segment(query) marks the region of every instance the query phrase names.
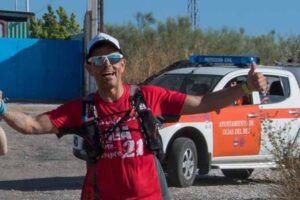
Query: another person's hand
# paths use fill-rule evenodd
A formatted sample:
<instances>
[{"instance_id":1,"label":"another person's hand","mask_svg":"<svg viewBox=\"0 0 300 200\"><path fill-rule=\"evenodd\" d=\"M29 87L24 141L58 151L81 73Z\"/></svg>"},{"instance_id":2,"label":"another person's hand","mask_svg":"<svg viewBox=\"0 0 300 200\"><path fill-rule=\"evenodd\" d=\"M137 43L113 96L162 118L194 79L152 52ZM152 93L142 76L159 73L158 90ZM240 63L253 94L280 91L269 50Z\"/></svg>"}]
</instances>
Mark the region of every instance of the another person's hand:
<instances>
[{"instance_id":1,"label":"another person's hand","mask_svg":"<svg viewBox=\"0 0 300 200\"><path fill-rule=\"evenodd\" d=\"M3 114L6 110L6 107L2 97L2 92L0 89L0 118L2 113Z\"/></svg>"},{"instance_id":2,"label":"another person's hand","mask_svg":"<svg viewBox=\"0 0 300 200\"><path fill-rule=\"evenodd\" d=\"M8 151L7 144L6 136L4 130L3 131L2 127L0 127L0 156L3 155L5 155L7 152Z\"/></svg>"},{"instance_id":3,"label":"another person's hand","mask_svg":"<svg viewBox=\"0 0 300 200\"><path fill-rule=\"evenodd\" d=\"M0 105L1 107L2 97L2 91L0 89Z\"/></svg>"},{"instance_id":4,"label":"another person's hand","mask_svg":"<svg viewBox=\"0 0 300 200\"><path fill-rule=\"evenodd\" d=\"M251 91L258 91L263 92L267 90L267 80L265 76L261 73L259 72L255 72L256 68L256 64L257 63L253 62L251 63L251 67L248 73L247 80L247 85Z\"/></svg>"}]
</instances>

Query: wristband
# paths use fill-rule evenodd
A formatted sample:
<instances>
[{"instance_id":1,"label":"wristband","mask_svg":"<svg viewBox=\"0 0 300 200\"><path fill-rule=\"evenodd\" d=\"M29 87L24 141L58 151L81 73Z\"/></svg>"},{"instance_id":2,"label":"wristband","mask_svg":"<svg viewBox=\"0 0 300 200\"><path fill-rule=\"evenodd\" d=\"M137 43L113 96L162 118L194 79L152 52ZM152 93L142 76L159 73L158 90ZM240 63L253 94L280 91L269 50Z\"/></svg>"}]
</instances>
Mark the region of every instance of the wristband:
<instances>
[{"instance_id":1,"label":"wristband","mask_svg":"<svg viewBox=\"0 0 300 200\"><path fill-rule=\"evenodd\" d=\"M6 110L6 108L5 104L3 100L1 100L0 109L0 115L4 114Z\"/></svg>"},{"instance_id":2,"label":"wristband","mask_svg":"<svg viewBox=\"0 0 300 200\"><path fill-rule=\"evenodd\" d=\"M247 84L248 83L243 83L242 86L242 91L247 95L251 95L252 93L252 92L249 88Z\"/></svg>"}]
</instances>

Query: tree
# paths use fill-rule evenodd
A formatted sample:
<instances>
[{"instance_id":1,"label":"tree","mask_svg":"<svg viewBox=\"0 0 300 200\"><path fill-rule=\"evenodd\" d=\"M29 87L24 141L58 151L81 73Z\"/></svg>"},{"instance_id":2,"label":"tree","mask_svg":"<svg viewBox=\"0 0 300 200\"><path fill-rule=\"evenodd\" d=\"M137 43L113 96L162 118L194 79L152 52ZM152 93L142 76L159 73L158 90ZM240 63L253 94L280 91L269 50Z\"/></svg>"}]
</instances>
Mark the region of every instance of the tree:
<instances>
[{"instance_id":1,"label":"tree","mask_svg":"<svg viewBox=\"0 0 300 200\"><path fill-rule=\"evenodd\" d=\"M60 7L56 10L56 14L54 11L51 5L48 5L47 9L47 13L44 14L41 19L32 18L30 23L30 27L29 28L31 33L30 36L36 38L60 39L70 39L71 36L80 32L80 27L76 20L76 15L72 12L69 18L64 8Z\"/></svg>"},{"instance_id":2,"label":"tree","mask_svg":"<svg viewBox=\"0 0 300 200\"><path fill-rule=\"evenodd\" d=\"M138 28L141 30L142 30L146 27L148 27L153 24L155 24L156 21L151 12L149 13L143 14L145 13L138 12L135 16L137 23Z\"/></svg>"}]
</instances>

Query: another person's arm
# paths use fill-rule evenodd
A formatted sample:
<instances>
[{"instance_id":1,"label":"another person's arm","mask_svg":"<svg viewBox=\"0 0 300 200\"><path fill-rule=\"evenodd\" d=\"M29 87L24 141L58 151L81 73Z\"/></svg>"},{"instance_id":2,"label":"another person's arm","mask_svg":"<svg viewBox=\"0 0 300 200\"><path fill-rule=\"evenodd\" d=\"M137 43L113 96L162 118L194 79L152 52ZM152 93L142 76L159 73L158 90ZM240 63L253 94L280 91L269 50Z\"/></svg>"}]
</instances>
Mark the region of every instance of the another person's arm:
<instances>
[{"instance_id":1,"label":"another person's arm","mask_svg":"<svg viewBox=\"0 0 300 200\"><path fill-rule=\"evenodd\" d=\"M7 142L5 133L3 129L2 128L1 126L0 128L0 156L3 155L5 155L7 152L8 151L7 146Z\"/></svg>"},{"instance_id":2,"label":"another person's arm","mask_svg":"<svg viewBox=\"0 0 300 200\"><path fill-rule=\"evenodd\" d=\"M245 91L243 89L241 83L233 87L228 88L202 96L187 96L181 112L182 115L187 114L203 113L204 112L216 111L222 108L230 105L237 99L245 95ZM247 84L248 88L252 91L265 91L267 87L267 82L265 77L260 73L255 72L256 64L252 62L248 75L247 80Z\"/></svg>"}]
</instances>

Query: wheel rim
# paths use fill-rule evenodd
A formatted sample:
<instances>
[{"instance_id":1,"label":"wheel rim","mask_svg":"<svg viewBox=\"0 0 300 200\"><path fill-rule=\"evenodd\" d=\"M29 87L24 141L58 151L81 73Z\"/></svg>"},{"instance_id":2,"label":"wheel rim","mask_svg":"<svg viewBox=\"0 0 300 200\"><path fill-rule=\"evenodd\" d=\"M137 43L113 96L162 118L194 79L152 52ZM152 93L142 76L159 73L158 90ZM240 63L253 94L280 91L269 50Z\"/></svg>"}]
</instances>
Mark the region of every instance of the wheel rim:
<instances>
[{"instance_id":1,"label":"wheel rim","mask_svg":"<svg viewBox=\"0 0 300 200\"><path fill-rule=\"evenodd\" d=\"M185 154L184 152L183 159L182 168L183 174L186 180L187 179L191 179L193 175L195 165L194 167L194 158L193 151L190 149L186 149Z\"/></svg>"}]
</instances>

